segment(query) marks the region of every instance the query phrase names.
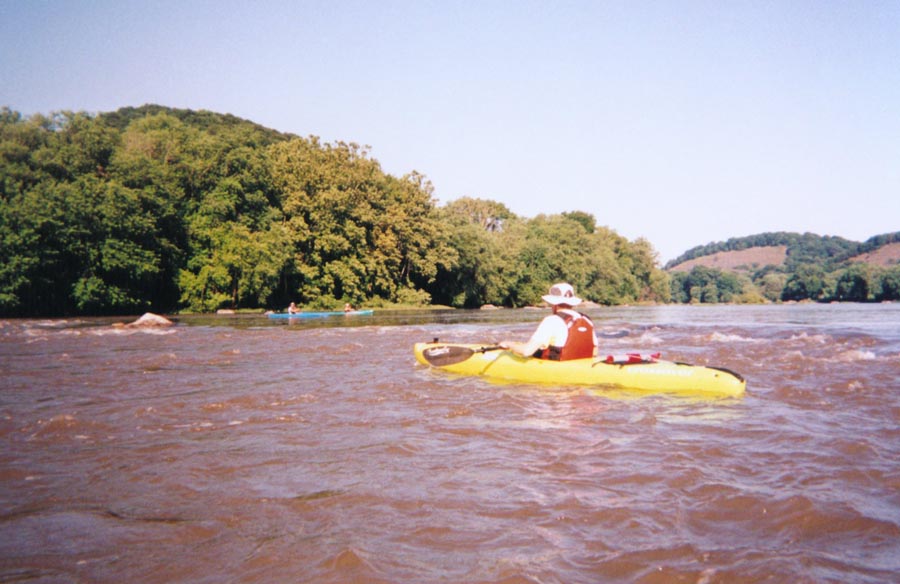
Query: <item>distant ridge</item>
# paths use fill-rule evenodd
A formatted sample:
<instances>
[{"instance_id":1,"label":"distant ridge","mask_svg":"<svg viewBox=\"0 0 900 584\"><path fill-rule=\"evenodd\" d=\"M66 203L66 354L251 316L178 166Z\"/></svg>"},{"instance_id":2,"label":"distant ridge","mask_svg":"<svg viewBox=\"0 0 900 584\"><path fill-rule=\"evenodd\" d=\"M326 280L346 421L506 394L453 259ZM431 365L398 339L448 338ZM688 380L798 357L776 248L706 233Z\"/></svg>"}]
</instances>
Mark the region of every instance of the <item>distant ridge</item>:
<instances>
[{"instance_id":1,"label":"distant ridge","mask_svg":"<svg viewBox=\"0 0 900 584\"><path fill-rule=\"evenodd\" d=\"M669 268L670 271L689 271L699 265L731 271L741 271L761 268L769 265L780 266L784 265L787 255L787 246L782 244L777 246L767 246L753 247L737 251L721 251L688 260Z\"/></svg>"},{"instance_id":2,"label":"distant ridge","mask_svg":"<svg viewBox=\"0 0 900 584\"><path fill-rule=\"evenodd\" d=\"M865 263L885 267L900 264L900 242L893 242L853 257L849 258L848 262L854 262Z\"/></svg>"},{"instance_id":3,"label":"distant ridge","mask_svg":"<svg viewBox=\"0 0 900 584\"><path fill-rule=\"evenodd\" d=\"M802 264L815 264L828 267L847 262L862 262L882 266L890 266L900 263L900 232L877 235L862 243L834 236L822 236L810 233L768 232L695 247L665 265L667 271L689 271L698 265L730 271L748 271L762 268L769 265L786 267L789 271Z\"/></svg>"}]
</instances>

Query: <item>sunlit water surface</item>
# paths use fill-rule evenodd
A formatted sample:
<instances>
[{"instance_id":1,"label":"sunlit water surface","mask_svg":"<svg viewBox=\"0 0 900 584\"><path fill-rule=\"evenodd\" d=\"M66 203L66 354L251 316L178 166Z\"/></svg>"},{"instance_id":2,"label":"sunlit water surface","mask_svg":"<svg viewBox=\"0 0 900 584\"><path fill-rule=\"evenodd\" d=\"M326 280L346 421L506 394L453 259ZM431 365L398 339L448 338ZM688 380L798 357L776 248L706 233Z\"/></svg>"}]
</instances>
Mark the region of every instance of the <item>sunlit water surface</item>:
<instances>
[{"instance_id":1,"label":"sunlit water surface","mask_svg":"<svg viewBox=\"0 0 900 584\"><path fill-rule=\"evenodd\" d=\"M114 328L115 319L0 321L0 582L455 582L478 583L717 582L897 582L900 574L900 304L700 307L591 308L603 335L601 352L661 351L664 358L733 368L749 380L744 398L714 401L614 393L579 388L490 383L484 379L455 377L415 364L410 346L421 340L484 342L527 337L543 311L377 312L371 317L339 317L289 324L256 316L180 318L172 329L142 330Z\"/></svg>"}]
</instances>

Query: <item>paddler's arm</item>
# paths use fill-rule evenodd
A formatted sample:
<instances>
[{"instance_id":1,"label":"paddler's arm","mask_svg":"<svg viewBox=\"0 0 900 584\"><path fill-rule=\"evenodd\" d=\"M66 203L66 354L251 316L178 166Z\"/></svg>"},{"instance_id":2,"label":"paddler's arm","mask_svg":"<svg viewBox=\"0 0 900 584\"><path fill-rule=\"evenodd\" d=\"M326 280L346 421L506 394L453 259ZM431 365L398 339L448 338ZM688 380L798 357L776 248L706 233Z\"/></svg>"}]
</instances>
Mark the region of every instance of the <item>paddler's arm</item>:
<instances>
[{"instance_id":1,"label":"paddler's arm","mask_svg":"<svg viewBox=\"0 0 900 584\"><path fill-rule=\"evenodd\" d=\"M541 348L539 344L534 344L530 341L526 343L513 341L501 341L498 345L515 353L524 357L528 357L533 356L536 351Z\"/></svg>"},{"instance_id":2,"label":"paddler's arm","mask_svg":"<svg viewBox=\"0 0 900 584\"><path fill-rule=\"evenodd\" d=\"M512 351L524 357L531 357L539 350L546 349L550 344L549 340L552 339L551 330L547 330L552 326L552 321L556 319L545 318L534 332L529 340L525 343L513 341L503 341L499 343L499 346Z\"/></svg>"}]
</instances>

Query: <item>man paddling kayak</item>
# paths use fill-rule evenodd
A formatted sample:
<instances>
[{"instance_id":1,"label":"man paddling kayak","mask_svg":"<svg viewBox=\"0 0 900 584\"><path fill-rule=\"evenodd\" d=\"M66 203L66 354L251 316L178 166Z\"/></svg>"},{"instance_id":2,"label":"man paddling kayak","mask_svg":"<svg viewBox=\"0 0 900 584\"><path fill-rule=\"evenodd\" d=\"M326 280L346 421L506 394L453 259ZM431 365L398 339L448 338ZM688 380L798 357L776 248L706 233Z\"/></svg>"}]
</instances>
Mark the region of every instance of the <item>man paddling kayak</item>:
<instances>
[{"instance_id":1,"label":"man paddling kayak","mask_svg":"<svg viewBox=\"0 0 900 584\"><path fill-rule=\"evenodd\" d=\"M549 293L541 298L552 306L552 314L544 318L527 342L505 341L500 342L499 346L524 356L530 356L545 359L562 361L566 360L593 357L597 346L597 339L591 319L585 315L572 309L583 301L575 295L573 287L567 283L557 283L550 287Z\"/></svg>"}]
</instances>

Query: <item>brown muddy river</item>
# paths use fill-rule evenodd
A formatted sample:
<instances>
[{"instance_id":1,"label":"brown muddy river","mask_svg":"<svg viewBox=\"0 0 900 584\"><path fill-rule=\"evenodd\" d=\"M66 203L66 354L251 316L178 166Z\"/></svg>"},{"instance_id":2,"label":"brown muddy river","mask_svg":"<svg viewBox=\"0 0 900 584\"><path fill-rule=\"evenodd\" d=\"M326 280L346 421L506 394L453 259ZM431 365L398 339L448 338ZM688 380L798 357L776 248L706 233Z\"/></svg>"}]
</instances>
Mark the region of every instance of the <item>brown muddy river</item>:
<instances>
[{"instance_id":1,"label":"brown muddy river","mask_svg":"<svg viewBox=\"0 0 900 584\"><path fill-rule=\"evenodd\" d=\"M580 388L491 383L483 379L456 377L415 364L410 346L421 340L480 342L527 337L543 311L378 312L368 317L336 317L292 324L259 316L181 318L173 328L152 331L112 328L110 323L135 319L0 321L0 582L50 582L579 583L898 582L900 570L900 304L779 306L598 308L589 310L603 333L601 352L661 351L664 358L731 368L748 378L746 396L710 402L664 395L641 396Z\"/></svg>"}]
</instances>

